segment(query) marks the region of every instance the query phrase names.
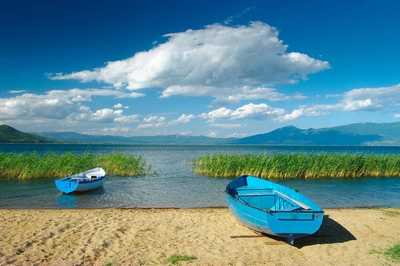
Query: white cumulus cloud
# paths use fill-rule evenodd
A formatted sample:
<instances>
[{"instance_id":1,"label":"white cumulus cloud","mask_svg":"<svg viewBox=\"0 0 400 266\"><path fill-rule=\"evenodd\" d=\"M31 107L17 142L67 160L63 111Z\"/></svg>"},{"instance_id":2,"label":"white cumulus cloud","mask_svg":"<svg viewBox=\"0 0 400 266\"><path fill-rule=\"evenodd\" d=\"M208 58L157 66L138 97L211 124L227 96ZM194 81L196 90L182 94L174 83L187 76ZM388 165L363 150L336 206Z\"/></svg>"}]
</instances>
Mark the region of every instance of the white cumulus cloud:
<instances>
[{"instance_id":1,"label":"white cumulus cloud","mask_svg":"<svg viewBox=\"0 0 400 266\"><path fill-rule=\"evenodd\" d=\"M309 108L301 108L293 110L290 114L288 114L280 115L279 117L275 118L275 121L281 122L285 122L296 119L303 116L325 116L329 114L329 112L325 110L331 109L327 106L321 105L317 105Z\"/></svg>"},{"instance_id":2,"label":"white cumulus cloud","mask_svg":"<svg viewBox=\"0 0 400 266\"><path fill-rule=\"evenodd\" d=\"M367 111L369 112L387 109L394 107L400 106L400 102L398 100L398 95L400 95L400 84L394 86L374 88L365 88L353 89L341 95L327 95L326 99L332 97L337 98L342 97L337 103L329 105L317 104L310 106L301 106L294 110L290 113L281 115L273 120L280 122L285 122L305 116L326 116L332 111L355 112ZM393 117L400 117L396 113Z\"/></svg>"},{"instance_id":3,"label":"white cumulus cloud","mask_svg":"<svg viewBox=\"0 0 400 266\"><path fill-rule=\"evenodd\" d=\"M86 102L92 102L94 97L104 97L125 98L140 97L144 95L140 93L135 95L130 92L126 93L118 90L90 89L83 90L81 89L72 89L68 90L54 90L48 91L43 94L37 94L27 93L11 98L0 98L0 118L4 121L13 121L17 120L21 122L23 121L32 122L33 119L39 121L52 120L67 121L71 122L76 121L113 122L131 122L136 120L136 116L123 116L123 110L103 109L92 112L89 107L82 105Z\"/></svg>"},{"instance_id":4,"label":"white cumulus cloud","mask_svg":"<svg viewBox=\"0 0 400 266\"><path fill-rule=\"evenodd\" d=\"M162 97L168 97L172 95L203 96L223 97L216 101L226 100L237 101L245 98L244 94L233 99L225 98L234 95L245 86L254 87L247 89L254 95L261 93L266 97L282 99L283 96L265 88L257 88L261 84L295 83L311 74L330 68L329 62L312 58L305 54L297 52L287 52L287 47L278 37L278 31L273 27L261 22L253 22L249 25L233 27L216 24L207 26L203 29L166 34L167 41L148 51L136 53L133 57L123 60L109 62L103 67L66 74L60 73L48 75L52 80L75 79L83 82L96 81L113 85L116 89L124 87L131 90L150 88L163 88Z\"/></svg>"},{"instance_id":5,"label":"white cumulus cloud","mask_svg":"<svg viewBox=\"0 0 400 266\"><path fill-rule=\"evenodd\" d=\"M344 111L373 111L390 107L391 106L399 106L400 102L398 101L400 93L400 84L388 87L372 88L366 88L354 89L349 91L345 93L341 102L342 107Z\"/></svg>"},{"instance_id":6,"label":"white cumulus cloud","mask_svg":"<svg viewBox=\"0 0 400 266\"><path fill-rule=\"evenodd\" d=\"M208 113L203 113L198 117L205 119L210 123L212 123L217 120L223 119L234 120L244 119L253 120L266 120L277 117L280 115L284 114L284 110L279 108L275 108L271 107L264 103L260 104L254 104L250 103L234 110L229 109L224 107L214 110Z\"/></svg>"}]
</instances>

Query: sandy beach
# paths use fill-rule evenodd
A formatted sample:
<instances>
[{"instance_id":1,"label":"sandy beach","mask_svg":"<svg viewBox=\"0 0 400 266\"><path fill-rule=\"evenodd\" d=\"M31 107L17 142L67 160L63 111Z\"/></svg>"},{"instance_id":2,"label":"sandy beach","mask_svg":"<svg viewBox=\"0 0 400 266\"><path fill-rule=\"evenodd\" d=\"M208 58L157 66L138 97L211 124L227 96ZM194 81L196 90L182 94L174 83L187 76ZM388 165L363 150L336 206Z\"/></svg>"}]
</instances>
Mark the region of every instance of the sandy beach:
<instances>
[{"instance_id":1,"label":"sandy beach","mask_svg":"<svg viewBox=\"0 0 400 266\"><path fill-rule=\"evenodd\" d=\"M238 223L227 208L206 208L202 209L112 209L12 210L4 209L0 210L1 215L0 232L0 265L166 265L169 257L176 254L192 256L194 260L178 262L181 265L395 265L390 259L379 253L400 241L400 209L326 209L322 226L315 235L298 239L293 246L280 240L265 236L260 236Z\"/></svg>"}]
</instances>

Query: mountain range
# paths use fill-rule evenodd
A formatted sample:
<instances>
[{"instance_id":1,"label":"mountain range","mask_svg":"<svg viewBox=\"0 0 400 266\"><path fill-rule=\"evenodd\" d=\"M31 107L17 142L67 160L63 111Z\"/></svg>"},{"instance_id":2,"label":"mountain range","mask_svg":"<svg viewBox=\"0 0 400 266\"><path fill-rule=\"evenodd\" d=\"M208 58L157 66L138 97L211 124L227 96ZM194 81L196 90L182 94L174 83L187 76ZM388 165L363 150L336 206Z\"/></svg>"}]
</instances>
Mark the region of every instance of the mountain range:
<instances>
[{"instance_id":1,"label":"mountain range","mask_svg":"<svg viewBox=\"0 0 400 266\"><path fill-rule=\"evenodd\" d=\"M255 135L243 138L214 138L203 136L169 135L161 136L139 136L129 137L117 136L89 135L72 132L56 132L24 133L6 125L0 125L0 142L5 143L110 143L133 144L201 144L205 145L220 144L275 145L335 145L364 146L400 146L400 122L394 123L358 123L329 128L313 129L302 129L292 126L282 127L267 133Z\"/></svg>"},{"instance_id":2,"label":"mountain range","mask_svg":"<svg viewBox=\"0 0 400 266\"><path fill-rule=\"evenodd\" d=\"M33 134L25 133L17 130L7 125L0 125L0 143L60 143L61 141Z\"/></svg>"}]
</instances>

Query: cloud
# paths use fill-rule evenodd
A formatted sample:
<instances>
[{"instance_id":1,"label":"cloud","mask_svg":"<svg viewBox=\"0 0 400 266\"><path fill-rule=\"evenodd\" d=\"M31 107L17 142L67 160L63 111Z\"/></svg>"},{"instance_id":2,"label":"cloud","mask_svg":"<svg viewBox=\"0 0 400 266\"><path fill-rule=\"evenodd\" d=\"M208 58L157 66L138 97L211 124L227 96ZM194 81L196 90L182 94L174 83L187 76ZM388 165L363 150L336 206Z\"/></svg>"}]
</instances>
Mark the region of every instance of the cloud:
<instances>
[{"instance_id":1,"label":"cloud","mask_svg":"<svg viewBox=\"0 0 400 266\"><path fill-rule=\"evenodd\" d=\"M221 108L214 110L208 113L203 113L199 116L204 119L208 119L208 122L211 123L219 119L229 119L233 111L232 110L225 107L221 107Z\"/></svg>"},{"instance_id":2,"label":"cloud","mask_svg":"<svg viewBox=\"0 0 400 266\"><path fill-rule=\"evenodd\" d=\"M166 119L165 117L151 116L145 118L144 117L143 122L148 123L160 122L164 122Z\"/></svg>"},{"instance_id":3,"label":"cloud","mask_svg":"<svg viewBox=\"0 0 400 266\"><path fill-rule=\"evenodd\" d=\"M125 88L132 90L151 88L163 88L161 97L169 97L173 95L200 96L211 96L220 97L217 102L232 96L246 86L250 91L258 88L260 84L293 83L307 79L307 75L331 68L328 62L315 59L298 52L287 52L287 47L278 37L278 31L273 27L261 22L253 22L247 26L230 27L217 24L209 25L200 30L188 30L184 32L172 33L163 36L169 39L164 43L148 51L138 53L128 59L111 62L107 62L105 67L66 74L60 73L47 75L50 79L55 80L75 79L84 82L95 81L113 85L116 89ZM240 97L233 100L239 101Z\"/></svg>"},{"instance_id":4,"label":"cloud","mask_svg":"<svg viewBox=\"0 0 400 266\"><path fill-rule=\"evenodd\" d=\"M123 116L122 110L102 109L92 112L89 107L82 104L85 102L92 102L94 97L106 97L125 98L140 97L144 94L137 93L137 94L128 93L116 90L88 89L86 90L76 89L69 90L53 90L40 94L27 93L11 98L0 98L0 118L7 121L24 120L31 122L33 119L42 121L47 120L65 120L70 122L77 121L110 122L131 122L135 120L137 116Z\"/></svg>"},{"instance_id":5,"label":"cloud","mask_svg":"<svg viewBox=\"0 0 400 266\"><path fill-rule=\"evenodd\" d=\"M127 116L123 115L123 110L114 110L109 108L106 108L98 110L94 113L91 113L88 119L83 119L94 122L109 123L115 122L127 124L135 122L138 122L138 115L131 115Z\"/></svg>"},{"instance_id":6,"label":"cloud","mask_svg":"<svg viewBox=\"0 0 400 266\"><path fill-rule=\"evenodd\" d=\"M130 127L120 127L116 126L118 127L103 127L94 129L92 128L85 128L85 130L81 133L85 134L94 135L108 135L125 136L132 132L132 128Z\"/></svg>"},{"instance_id":7,"label":"cloud","mask_svg":"<svg viewBox=\"0 0 400 266\"><path fill-rule=\"evenodd\" d=\"M284 114L284 110L279 108L273 108L265 104L254 104L250 103L234 110L229 109L224 107L214 110L208 113L202 113L199 117L207 120L208 123L212 123L217 120L223 119L234 120L244 119L255 120L267 120L278 116Z\"/></svg>"},{"instance_id":8,"label":"cloud","mask_svg":"<svg viewBox=\"0 0 400 266\"><path fill-rule=\"evenodd\" d=\"M228 129L241 128L244 126L241 124L224 124L214 123L210 123L209 126L222 128L224 129Z\"/></svg>"},{"instance_id":9,"label":"cloud","mask_svg":"<svg viewBox=\"0 0 400 266\"><path fill-rule=\"evenodd\" d=\"M0 119L11 120L23 117L27 118L32 117L40 117L52 119L59 119L67 117L69 113L73 112L75 108L74 108L73 104L70 99L57 98L53 98L48 96L43 96L32 94L24 94L24 95L6 99L1 97L0 102Z\"/></svg>"},{"instance_id":10,"label":"cloud","mask_svg":"<svg viewBox=\"0 0 400 266\"><path fill-rule=\"evenodd\" d=\"M354 89L345 93L341 102L342 107L344 111L374 111L390 107L391 106L399 106L398 95L400 95L400 84L388 87L372 88L368 88Z\"/></svg>"},{"instance_id":11,"label":"cloud","mask_svg":"<svg viewBox=\"0 0 400 266\"><path fill-rule=\"evenodd\" d=\"M274 88L270 88L262 86L258 87L252 88L248 86L244 86L236 89L230 89L231 96L225 96L217 97L212 103L212 105L230 105L238 103L244 100L254 100L259 99L257 100L263 99L271 101L281 101L293 99L302 99L307 98L299 93L297 93L292 96L285 96L284 94L280 93Z\"/></svg>"},{"instance_id":12,"label":"cloud","mask_svg":"<svg viewBox=\"0 0 400 266\"><path fill-rule=\"evenodd\" d=\"M139 115L135 114L136 115L129 115L119 116L114 119L114 122L125 123L123 124L128 124L140 121L138 119Z\"/></svg>"},{"instance_id":13,"label":"cloud","mask_svg":"<svg viewBox=\"0 0 400 266\"><path fill-rule=\"evenodd\" d=\"M26 92L26 90L9 90L9 93L14 94L16 94Z\"/></svg>"},{"instance_id":14,"label":"cloud","mask_svg":"<svg viewBox=\"0 0 400 266\"><path fill-rule=\"evenodd\" d=\"M327 95L327 98L332 97L336 98L343 97L338 103L330 105L321 105L317 104L309 107L305 106L297 108L290 113L278 116L274 121L281 122L285 122L305 116L327 116L331 111L354 112L367 111L369 112L392 108L400 105L397 99L400 92L400 84L394 86L375 88L368 88L354 89L344 93L343 95ZM399 115L394 115L394 117L399 117Z\"/></svg>"},{"instance_id":15,"label":"cloud","mask_svg":"<svg viewBox=\"0 0 400 266\"><path fill-rule=\"evenodd\" d=\"M58 98L66 98L74 102L79 102L92 101L92 97L97 96L105 97L126 98L136 98L145 96L145 94L136 92L124 92L120 90L106 89L72 89L68 90L52 90L47 92L42 96L39 95L39 97Z\"/></svg>"},{"instance_id":16,"label":"cloud","mask_svg":"<svg viewBox=\"0 0 400 266\"><path fill-rule=\"evenodd\" d=\"M155 128L162 127L167 125L166 121L166 117L162 116L158 117L160 116L151 115L153 116L148 116L143 119L142 123L138 125L139 130L140 129L149 128Z\"/></svg>"},{"instance_id":17,"label":"cloud","mask_svg":"<svg viewBox=\"0 0 400 266\"><path fill-rule=\"evenodd\" d=\"M104 122L111 122L114 120L115 116L116 116L120 115L115 111L111 109L107 108L103 108L105 109L98 110L93 114L92 115L92 119L93 121Z\"/></svg>"},{"instance_id":18,"label":"cloud","mask_svg":"<svg viewBox=\"0 0 400 266\"><path fill-rule=\"evenodd\" d=\"M178 124L186 123L190 122L194 117L195 119L195 115L191 114L187 115L188 114L182 114L180 117L175 120L172 120L168 122L166 117L162 116L161 117L157 116L150 116L146 117L143 119L143 123L138 126L138 128L154 128L165 127L174 126Z\"/></svg>"},{"instance_id":19,"label":"cloud","mask_svg":"<svg viewBox=\"0 0 400 266\"><path fill-rule=\"evenodd\" d=\"M245 8L240 14L235 16L231 16L224 20L224 24L226 25L231 23L236 19L240 18L244 15L246 14L251 10L255 8L254 6L250 6L252 7Z\"/></svg>"},{"instance_id":20,"label":"cloud","mask_svg":"<svg viewBox=\"0 0 400 266\"><path fill-rule=\"evenodd\" d=\"M279 116L274 120L280 122L285 122L296 119L303 116L325 116L329 114L328 110L327 112L326 110L333 106L321 105L315 105L315 106L308 108L302 108L293 110L292 113Z\"/></svg>"},{"instance_id":21,"label":"cloud","mask_svg":"<svg viewBox=\"0 0 400 266\"><path fill-rule=\"evenodd\" d=\"M331 98L337 98L341 96L340 94L327 94L325 97L326 99Z\"/></svg>"},{"instance_id":22,"label":"cloud","mask_svg":"<svg viewBox=\"0 0 400 266\"><path fill-rule=\"evenodd\" d=\"M192 114L188 115L184 114L182 114L178 119L173 121L173 123L187 123L193 119L194 118L196 117Z\"/></svg>"}]
</instances>

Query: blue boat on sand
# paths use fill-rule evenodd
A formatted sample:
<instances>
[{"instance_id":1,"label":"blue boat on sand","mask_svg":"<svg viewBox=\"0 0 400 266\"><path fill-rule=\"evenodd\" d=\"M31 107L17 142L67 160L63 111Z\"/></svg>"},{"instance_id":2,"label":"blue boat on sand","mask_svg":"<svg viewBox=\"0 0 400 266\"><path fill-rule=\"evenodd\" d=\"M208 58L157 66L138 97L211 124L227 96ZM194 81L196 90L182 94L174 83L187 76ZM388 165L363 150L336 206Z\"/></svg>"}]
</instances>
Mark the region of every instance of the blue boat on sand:
<instances>
[{"instance_id":1,"label":"blue boat on sand","mask_svg":"<svg viewBox=\"0 0 400 266\"><path fill-rule=\"evenodd\" d=\"M73 192L82 192L95 189L100 187L103 185L106 175L104 169L99 166L90 170L69 176L67 176L61 179L55 180L56 187L61 191L67 194Z\"/></svg>"},{"instance_id":2,"label":"blue boat on sand","mask_svg":"<svg viewBox=\"0 0 400 266\"><path fill-rule=\"evenodd\" d=\"M281 237L287 240L290 244L294 244L294 240L301 237L313 234L319 229L322 223L324 215L324 211L315 203L307 197L296 191L276 183L254 177L253 176L243 175L232 181L226 187L226 196L229 208L233 215L244 225L255 231L270 235Z\"/></svg>"}]
</instances>

